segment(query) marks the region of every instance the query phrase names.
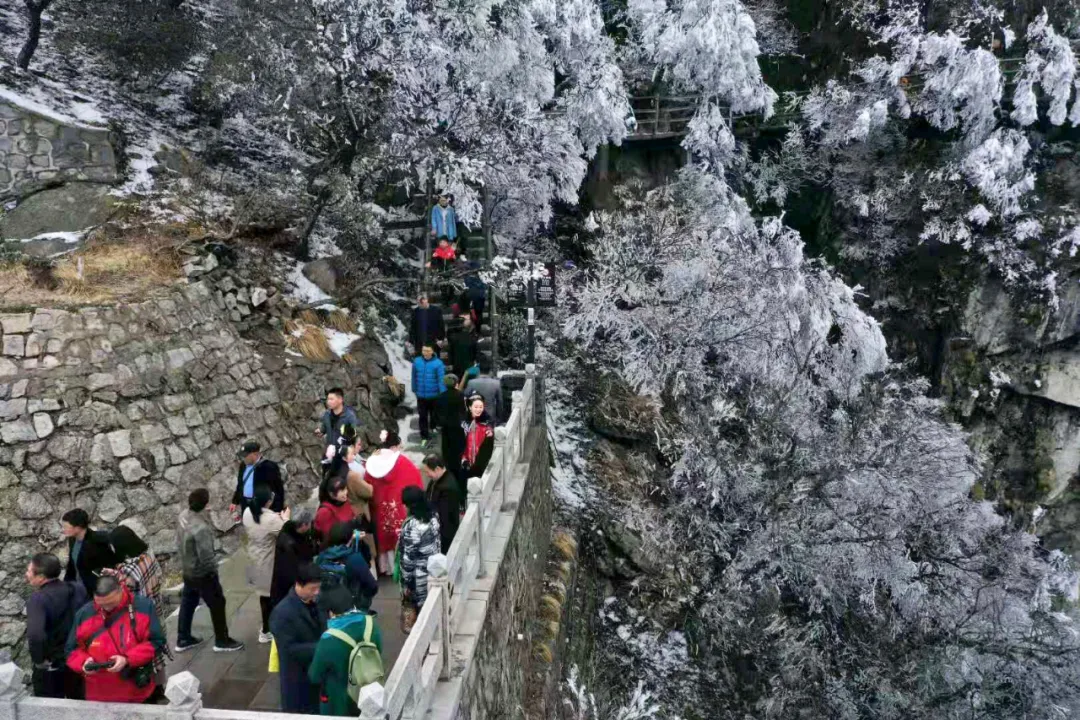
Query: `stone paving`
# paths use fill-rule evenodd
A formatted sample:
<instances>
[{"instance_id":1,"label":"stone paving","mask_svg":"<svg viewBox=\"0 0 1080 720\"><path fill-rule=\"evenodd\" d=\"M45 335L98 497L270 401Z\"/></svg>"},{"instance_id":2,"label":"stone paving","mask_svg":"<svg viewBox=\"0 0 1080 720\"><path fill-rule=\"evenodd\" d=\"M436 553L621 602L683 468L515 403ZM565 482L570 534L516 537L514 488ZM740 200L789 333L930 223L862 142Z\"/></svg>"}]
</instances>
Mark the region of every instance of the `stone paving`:
<instances>
[{"instance_id":1,"label":"stone paving","mask_svg":"<svg viewBox=\"0 0 1080 720\"><path fill-rule=\"evenodd\" d=\"M201 604L195 615L193 634L204 639L204 643L196 649L183 653L174 653L175 659L166 667L169 676L188 669L201 681L204 707L219 709L275 711L280 709L279 681L277 674L267 672L270 644L258 644L258 638L261 622L258 597L247 588L244 578L244 566L247 561L246 552L242 549L220 565L220 577L226 595L230 634L247 645L242 651L216 654L213 650L213 634L209 614L205 606ZM378 595L373 600L372 609L377 612L378 626L382 634L384 667L388 675L405 641L399 625L400 596L397 584L388 576L380 578ZM175 647L178 613L174 612L165 623L170 647Z\"/></svg>"}]
</instances>

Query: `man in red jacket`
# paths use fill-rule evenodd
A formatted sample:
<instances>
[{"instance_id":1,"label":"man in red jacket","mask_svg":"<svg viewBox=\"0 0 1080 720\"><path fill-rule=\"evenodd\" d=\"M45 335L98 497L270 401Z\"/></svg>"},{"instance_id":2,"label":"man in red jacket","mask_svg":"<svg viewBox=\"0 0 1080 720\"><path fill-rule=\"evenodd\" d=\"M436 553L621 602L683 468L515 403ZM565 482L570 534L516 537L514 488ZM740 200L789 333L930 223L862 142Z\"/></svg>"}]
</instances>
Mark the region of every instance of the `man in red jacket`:
<instances>
[{"instance_id":1,"label":"man in red jacket","mask_svg":"<svg viewBox=\"0 0 1080 720\"><path fill-rule=\"evenodd\" d=\"M86 677L86 700L109 702L144 703L154 694L156 689L152 664L156 652L165 650L166 641L151 600L134 595L113 576L103 576L97 580L93 602L87 604L77 612L67 644L67 665L73 671Z\"/></svg>"}]
</instances>

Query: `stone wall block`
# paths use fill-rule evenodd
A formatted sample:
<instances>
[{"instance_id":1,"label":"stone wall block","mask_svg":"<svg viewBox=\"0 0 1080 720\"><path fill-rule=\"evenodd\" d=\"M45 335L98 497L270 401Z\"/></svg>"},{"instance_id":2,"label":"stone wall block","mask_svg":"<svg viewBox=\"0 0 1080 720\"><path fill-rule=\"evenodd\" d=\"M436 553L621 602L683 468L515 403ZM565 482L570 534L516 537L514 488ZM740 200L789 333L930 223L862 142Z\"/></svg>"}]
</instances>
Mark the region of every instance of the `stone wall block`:
<instances>
[{"instance_id":1,"label":"stone wall block","mask_svg":"<svg viewBox=\"0 0 1080 720\"><path fill-rule=\"evenodd\" d=\"M48 413L35 413L32 418L33 423L38 439L44 439L53 433L54 426Z\"/></svg>"},{"instance_id":2,"label":"stone wall block","mask_svg":"<svg viewBox=\"0 0 1080 720\"><path fill-rule=\"evenodd\" d=\"M0 314L0 326L5 334L10 333L24 333L29 332L31 328L32 316L30 313L10 313L6 314Z\"/></svg>"},{"instance_id":3,"label":"stone wall block","mask_svg":"<svg viewBox=\"0 0 1080 720\"><path fill-rule=\"evenodd\" d=\"M20 398L4 401L0 401L0 420L7 420L14 419L26 414L27 410L28 402L26 398Z\"/></svg>"},{"instance_id":4,"label":"stone wall block","mask_svg":"<svg viewBox=\"0 0 1080 720\"><path fill-rule=\"evenodd\" d=\"M0 422L0 440L6 444L11 444L31 442L38 440L37 433L32 423L27 419L21 419L9 422Z\"/></svg>"},{"instance_id":5,"label":"stone wall block","mask_svg":"<svg viewBox=\"0 0 1080 720\"><path fill-rule=\"evenodd\" d=\"M4 355L12 357L16 357L20 358L24 357L25 345L25 339L23 335L4 333L2 346Z\"/></svg>"}]
</instances>

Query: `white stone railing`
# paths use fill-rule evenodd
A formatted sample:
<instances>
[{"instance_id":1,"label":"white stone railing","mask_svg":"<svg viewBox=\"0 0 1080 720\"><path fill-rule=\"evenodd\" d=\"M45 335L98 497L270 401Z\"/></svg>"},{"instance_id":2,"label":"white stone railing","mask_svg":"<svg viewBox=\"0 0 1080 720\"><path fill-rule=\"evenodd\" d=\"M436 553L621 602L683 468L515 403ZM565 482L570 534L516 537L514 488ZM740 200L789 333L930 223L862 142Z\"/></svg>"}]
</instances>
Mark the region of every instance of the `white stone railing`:
<instances>
[{"instance_id":1,"label":"white stone railing","mask_svg":"<svg viewBox=\"0 0 1080 720\"><path fill-rule=\"evenodd\" d=\"M513 392L513 409L507 425L496 429L496 446L483 477L469 480L468 507L449 553L428 558L429 590L424 606L384 685L369 685L361 689L360 714L361 720L419 720L429 711L439 680L449 680L452 671L450 649L463 619L468 598L478 579L491 574L493 561L484 551L493 545L493 530L505 502L506 490L517 464L521 461L530 427L535 425L536 381L530 374L522 390ZM90 707L83 701L30 697L23 683L23 671L12 662L0 664L0 720L85 720L88 714L113 720L315 720L320 716L203 708L199 680L187 670L169 678L165 692L169 705L145 705L114 703L95 703Z\"/></svg>"},{"instance_id":2,"label":"white stone railing","mask_svg":"<svg viewBox=\"0 0 1080 720\"><path fill-rule=\"evenodd\" d=\"M506 489L516 465L521 461L529 428L535 424L536 383L531 374L522 390L513 392L512 414L505 426L496 428L495 448L483 477L470 479L468 486L468 507L446 556L436 555L428 560L429 588L427 599L409 636L383 687L370 685L362 689L360 714L361 720L395 720L424 717L430 707L438 680L449 680L452 669L450 651L454 636L460 628L470 592L478 579L488 575L486 548L491 547L495 522L505 502Z\"/></svg>"}]
</instances>

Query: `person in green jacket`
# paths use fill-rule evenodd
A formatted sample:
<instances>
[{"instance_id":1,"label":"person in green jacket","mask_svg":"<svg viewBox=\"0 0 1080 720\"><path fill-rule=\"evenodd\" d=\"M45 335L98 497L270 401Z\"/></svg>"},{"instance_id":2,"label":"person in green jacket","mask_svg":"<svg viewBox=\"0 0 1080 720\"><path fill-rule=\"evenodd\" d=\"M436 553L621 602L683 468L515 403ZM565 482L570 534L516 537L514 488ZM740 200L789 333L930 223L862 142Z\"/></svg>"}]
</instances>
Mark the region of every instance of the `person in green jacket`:
<instances>
[{"instance_id":1,"label":"person in green jacket","mask_svg":"<svg viewBox=\"0 0 1080 720\"><path fill-rule=\"evenodd\" d=\"M320 688L320 714L327 716L345 716L356 717L359 711L348 692L349 663L352 647L339 638L324 631L317 644L313 660L309 669L309 680ZM327 628L343 631L358 642L364 637L367 624L372 623L371 640L382 654L381 634L373 616L355 608L352 594L343 585L328 587L321 593L320 602L328 617Z\"/></svg>"}]
</instances>

